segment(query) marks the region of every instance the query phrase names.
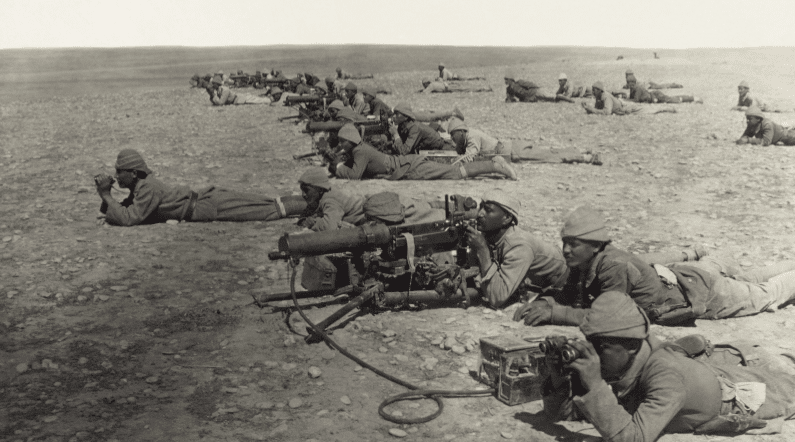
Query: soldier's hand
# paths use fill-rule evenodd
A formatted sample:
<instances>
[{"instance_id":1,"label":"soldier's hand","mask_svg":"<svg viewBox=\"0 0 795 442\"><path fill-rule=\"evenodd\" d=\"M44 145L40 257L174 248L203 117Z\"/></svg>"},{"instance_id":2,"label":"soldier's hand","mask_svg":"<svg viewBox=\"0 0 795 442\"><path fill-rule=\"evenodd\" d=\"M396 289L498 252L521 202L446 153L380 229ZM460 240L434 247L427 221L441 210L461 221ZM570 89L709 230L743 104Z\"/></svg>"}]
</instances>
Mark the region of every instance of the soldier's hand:
<instances>
[{"instance_id":1,"label":"soldier's hand","mask_svg":"<svg viewBox=\"0 0 795 442\"><path fill-rule=\"evenodd\" d=\"M581 356L569 364L569 367L577 371L582 385L586 390L590 391L602 382L600 357L593 345L589 341L573 340L569 340L568 343L580 352Z\"/></svg>"},{"instance_id":2,"label":"soldier's hand","mask_svg":"<svg viewBox=\"0 0 795 442\"><path fill-rule=\"evenodd\" d=\"M488 244L484 235L474 227L469 225L465 228L467 229L466 234L468 246L477 252L485 251L488 252Z\"/></svg>"},{"instance_id":3,"label":"soldier's hand","mask_svg":"<svg viewBox=\"0 0 795 442\"><path fill-rule=\"evenodd\" d=\"M545 300L536 300L527 304L526 304L517 310L514 315L514 321L524 320L525 325L533 326L550 321L552 316L552 306Z\"/></svg>"},{"instance_id":4,"label":"soldier's hand","mask_svg":"<svg viewBox=\"0 0 795 442\"><path fill-rule=\"evenodd\" d=\"M94 177L96 186L98 193L110 192L112 185L115 181L110 175L103 174L99 174Z\"/></svg>"}]
</instances>

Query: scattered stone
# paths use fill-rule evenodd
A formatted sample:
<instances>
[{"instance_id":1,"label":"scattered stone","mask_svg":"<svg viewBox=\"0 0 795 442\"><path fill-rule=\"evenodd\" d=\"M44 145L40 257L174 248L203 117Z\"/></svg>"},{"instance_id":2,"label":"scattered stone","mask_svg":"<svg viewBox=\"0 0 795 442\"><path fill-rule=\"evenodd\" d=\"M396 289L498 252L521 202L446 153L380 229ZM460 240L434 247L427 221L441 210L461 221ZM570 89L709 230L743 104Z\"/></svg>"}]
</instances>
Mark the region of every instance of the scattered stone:
<instances>
[{"instance_id":1,"label":"scattered stone","mask_svg":"<svg viewBox=\"0 0 795 442\"><path fill-rule=\"evenodd\" d=\"M299 398L293 398L288 402L288 406L293 409L301 407L303 404L303 400Z\"/></svg>"},{"instance_id":2,"label":"scattered stone","mask_svg":"<svg viewBox=\"0 0 795 442\"><path fill-rule=\"evenodd\" d=\"M513 434L506 431L501 431L501 436L506 439L511 439L514 437Z\"/></svg>"},{"instance_id":3,"label":"scattered stone","mask_svg":"<svg viewBox=\"0 0 795 442\"><path fill-rule=\"evenodd\" d=\"M225 339L222 341L221 341L220 345L221 347L225 347L229 344L229 340Z\"/></svg>"},{"instance_id":4,"label":"scattered stone","mask_svg":"<svg viewBox=\"0 0 795 442\"><path fill-rule=\"evenodd\" d=\"M128 288L128 286L112 286L111 285L110 290L118 292L121 291L126 291Z\"/></svg>"},{"instance_id":5,"label":"scattered stone","mask_svg":"<svg viewBox=\"0 0 795 442\"><path fill-rule=\"evenodd\" d=\"M446 320L445 319L445 324L449 324L456 321L459 318L453 317L451 317Z\"/></svg>"},{"instance_id":6,"label":"scattered stone","mask_svg":"<svg viewBox=\"0 0 795 442\"><path fill-rule=\"evenodd\" d=\"M346 395L345 395L340 398L340 400L341 402L346 405L351 405L352 402L350 398Z\"/></svg>"},{"instance_id":7,"label":"scattered stone","mask_svg":"<svg viewBox=\"0 0 795 442\"><path fill-rule=\"evenodd\" d=\"M358 365L354 366L353 370L354 372L358 372L362 370L363 368L363 367L357 364Z\"/></svg>"},{"instance_id":8,"label":"scattered stone","mask_svg":"<svg viewBox=\"0 0 795 442\"><path fill-rule=\"evenodd\" d=\"M21 363L16 366L16 371L20 374L24 373L24 372L28 371L29 367L30 366L26 363Z\"/></svg>"},{"instance_id":9,"label":"scattered stone","mask_svg":"<svg viewBox=\"0 0 795 442\"><path fill-rule=\"evenodd\" d=\"M159 377L157 376L150 376L145 379L145 382L151 384L157 383L159 381Z\"/></svg>"},{"instance_id":10,"label":"scattered stone","mask_svg":"<svg viewBox=\"0 0 795 442\"><path fill-rule=\"evenodd\" d=\"M119 343L119 345L122 350L127 350L129 347L129 342L125 340L121 340Z\"/></svg>"},{"instance_id":11,"label":"scattered stone","mask_svg":"<svg viewBox=\"0 0 795 442\"><path fill-rule=\"evenodd\" d=\"M8 292L7 293L7 298L11 298L20 292L16 291L10 291Z\"/></svg>"},{"instance_id":12,"label":"scattered stone","mask_svg":"<svg viewBox=\"0 0 795 442\"><path fill-rule=\"evenodd\" d=\"M382 346L378 348L379 352L383 353L387 353L388 351L389 350L385 347Z\"/></svg>"},{"instance_id":13,"label":"scattered stone","mask_svg":"<svg viewBox=\"0 0 795 442\"><path fill-rule=\"evenodd\" d=\"M83 302L87 301L88 298L86 296L80 295L77 297L77 301L79 302Z\"/></svg>"},{"instance_id":14,"label":"scattered stone","mask_svg":"<svg viewBox=\"0 0 795 442\"><path fill-rule=\"evenodd\" d=\"M51 415L53 416L48 416L43 419L44 422L46 423L50 423L55 421L59 418L58 417L57 415Z\"/></svg>"},{"instance_id":15,"label":"scattered stone","mask_svg":"<svg viewBox=\"0 0 795 442\"><path fill-rule=\"evenodd\" d=\"M297 341L296 340L294 337L290 336L289 336L283 341L283 345L286 347L289 347L295 345Z\"/></svg>"},{"instance_id":16,"label":"scattered stone","mask_svg":"<svg viewBox=\"0 0 795 442\"><path fill-rule=\"evenodd\" d=\"M85 365L88 361L88 359L84 357L80 357L78 361L78 364L81 365Z\"/></svg>"},{"instance_id":17,"label":"scattered stone","mask_svg":"<svg viewBox=\"0 0 795 442\"><path fill-rule=\"evenodd\" d=\"M308 369L308 373L311 378L317 378L321 376L322 372L318 367L312 366Z\"/></svg>"},{"instance_id":18,"label":"scattered stone","mask_svg":"<svg viewBox=\"0 0 795 442\"><path fill-rule=\"evenodd\" d=\"M455 345L451 347L452 352L457 354L461 355L466 353L466 348L463 346L459 345Z\"/></svg>"},{"instance_id":19,"label":"scattered stone","mask_svg":"<svg viewBox=\"0 0 795 442\"><path fill-rule=\"evenodd\" d=\"M256 404L256 407L262 409L270 409L274 407L275 405L273 402L269 401L263 401L265 402L260 402Z\"/></svg>"},{"instance_id":20,"label":"scattered stone","mask_svg":"<svg viewBox=\"0 0 795 442\"><path fill-rule=\"evenodd\" d=\"M438 338L434 338L431 342L432 345L440 345L444 341L443 337L436 337Z\"/></svg>"},{"instance_id":21,"label":"scattered stone","mask_svg":"<svg viewBox=\"0 0 795 442\"><path fill-rule=\"evenodd\" d=\"M397 428L393 428L388 430L389 434L395 437L402 438L407 436L409 434L405 431Z\"/></svg>"},{"instance_id":22,"label":"scattered stone","mask_svg":"<svg viewBox=\"0 0 795 442\"><path fill-rule=\"evenodd\" d=\"M406 362L410 359L407 356L403 355L395 355L395 359L401 362Z\"/></svg>"},{"instance_id":23,"label":"scattered stone","mask_svg":"<svg viewBox=\"0 0 795 442\"><path fill-rule=\"evenodd\" d=\"M382 332L382 336L386 338L392 337L396 336L397 333L395 331L391 330L386 330Z\"/></svg>"},{"instance_id":24,"label":"scattered stone","mask_svg":"<svg viewBox=\"0 0 795 442\"><path fill-rule=\"evenodd\" d=\"M289 371L294 369L298 366L297 365L296 363L286 363L281 366L282 370Z\"/></svg>"},{"instance_id":25,"label":"scattered stone","mask_svg":"<svg viewBox=\"0 0 795 442\"><path fill-rule=\"evenodd\" d=\"M107 301L111 298L107 295L99 295L98 298L101 301Z\"/></svg>"}]
</instances>

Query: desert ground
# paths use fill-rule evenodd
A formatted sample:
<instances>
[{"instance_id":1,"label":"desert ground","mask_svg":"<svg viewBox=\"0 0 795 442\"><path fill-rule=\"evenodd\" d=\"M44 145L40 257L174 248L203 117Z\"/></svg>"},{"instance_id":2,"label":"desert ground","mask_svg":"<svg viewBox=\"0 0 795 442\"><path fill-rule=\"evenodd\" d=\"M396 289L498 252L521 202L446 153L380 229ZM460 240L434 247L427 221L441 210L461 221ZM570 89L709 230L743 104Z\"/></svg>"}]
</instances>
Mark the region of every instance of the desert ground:
<instances>
[{"instance_id":1,"label":"desert ground","mask_svg":"<svg viewBox=\"0 0 795 442\"><path fill-rule=\"evenodd\" d=\"M588 423L547 423L539 401L509 407L492 396L446 399L442 416L425 424L401 425L381 419L376 408L386 397L406 391L322 344L307 345L290 327L297 324L287 301L257 308L251 295L288 291L288 267L266 259L283 233L299 231L293 218L273 222L165 224L125 228L103 225L92 176L111 172L119 149L139 149L160 180L197 189L211 185L274 196L300 193L296 179L314 160L293 161L293 153L310 151L311 139L299 125L276 120L296 111L270 106L211 106L205 91L187 87L192 73L275 67L330 75L336 66L376 75L358 84L390 86L394 93L381 97L390 106L405 101L422 110L462 109L468 126L543 148L572 147L600 152L604 166L516 163L519 181L486 178L463 181L409 182L331 180L334 186L359 196L389 190L430 200L450 193L477 196L497 186L522 199L520 227L556 245L565 215L586 202L603 211L616 246L639 253L705 246L712 255L735 259L745 270L795 258L795 148L734 145L746 125L743 113L732 111L739 82L747 79L754 94L790 113L768 114L778 123L795 124L795 49L661 51L602 48L452 48L337 47L331 48L258 48L102 51L0 51L6 63L0 68L0 328L0 439L12 441L365 441L398 439L421 441L482 441L486 440L573 441L593 439L597 433ZM479 363L479 338L508 334L520 337L579 336L575 328L548 326L530 328L510 320L515 306L499 312L477 304L473 307L371 312L351 318L332 337L354 354L389 373L429 389L486 389L472 377ZM705 104L679 104L675 114L608 117L586 115L579 104L505 104L502 76L507 67L553 93L560 71L582 86L601 79L610 90L619 88L630 66L640 81L678 82L686 87L672 92L696 94ZM717 321L696 320L696 328L652 326L652 333L667 340L699 332L715 343L744 340L757 343L761 362L795 376L795 365L782 353L795 353L795 308L790 306L773 313ZM441 59L457 74L485 76L493 93L417 95L422 77L430 76ZM709 440L786 441L795 439L795 423L785 422L781 434L730 437L708 436ZM389 406L407 418L434 411L430 400ZM340 305L308 306L307 314L318 320ZM705 436L664 435L665 442L704 440ZM451 342L467 351L450 351Z\"/></svg>"}]
</instances>

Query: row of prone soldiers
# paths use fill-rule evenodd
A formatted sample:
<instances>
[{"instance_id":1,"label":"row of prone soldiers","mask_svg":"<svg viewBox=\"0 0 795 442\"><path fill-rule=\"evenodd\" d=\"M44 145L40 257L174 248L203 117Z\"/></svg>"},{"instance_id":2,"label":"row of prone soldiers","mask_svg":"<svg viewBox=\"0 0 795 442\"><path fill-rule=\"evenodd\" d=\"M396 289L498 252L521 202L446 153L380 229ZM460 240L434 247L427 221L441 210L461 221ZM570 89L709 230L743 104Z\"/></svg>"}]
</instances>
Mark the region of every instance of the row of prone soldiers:
<instances>
[{"instance_id":1,"label":"row of prone soldiers","mask_svg":"<svg viewBox=\"0 0 795 442\"><path fill-rule=\"evenodd\" d=\"M198 74L194 74L189 81L191 87L206 88L210 86L212 79L214 75L219 75L223 78L224 85L240 88L251 87L258 89L263 89L269 86L278 85L283 89L293 91L302 82L300 78L304 76L304 83L313 86L321 81L319 77L311 73L304 73L300 72L294 77L287 77L282 70L274 69L270 70L269 69L257 70L254 75L246 73L242 70L238 70L236 74L226 74L222 71L219 71L214 74L206 74L202 76ZM372 74L352 74L345 71L338 67L334 78L338 80L374 78Z\"/></svg>"}]
</instances>

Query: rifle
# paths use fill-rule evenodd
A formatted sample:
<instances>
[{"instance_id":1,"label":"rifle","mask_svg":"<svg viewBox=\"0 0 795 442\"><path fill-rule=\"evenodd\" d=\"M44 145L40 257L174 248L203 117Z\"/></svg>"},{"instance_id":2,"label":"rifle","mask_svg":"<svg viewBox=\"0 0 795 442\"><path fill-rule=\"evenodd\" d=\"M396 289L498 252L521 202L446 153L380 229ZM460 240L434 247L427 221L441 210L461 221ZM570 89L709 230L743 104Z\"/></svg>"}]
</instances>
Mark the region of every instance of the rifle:
<instances>
[{"instance_id":1,"label":"rifle","mask_svg":"<svg viewBox=\"0 0 795 442\"><path fill-rule=\"evenodd\" d=\"M472 279L480 272L478 268L469 266L468 247L466 243L466 227L474 224L473 214L478 205L471 197L445 195L445 220L419 224L389 226L382 224L370 224L352 228L301 234L284 234L278 241L278 250L267 255L272 260L290 260L341 253L351 256L344 265L348 270L347 278L351 285L335 291L331 289L318 291L304 295L350 294L355 296L345 305L316 326L324 330L353 310L359 308L386 309L410 305L469 305L470 298L477 295ZM290 299L289 293L261 295L256 303ZM309 327L309 335L305 340L309 343L318 342L319 336ZM304 264L304 275L314 270Z\"/></svg>"},{"instance_id":2,"label":"rifle","mask_svg":"<svg viewBox=\"0 0 795 442\"><path fill-rule=\"evenodd\" d=\"M366 120L351 123L361 132L363 136L370 135L385 134L389 133L389 126L387 121L373 120ZM337 132L348 122L339 121L313 122L308 122L304 132L313 135L319 132Z\"/></svg>"}]
</instances>

